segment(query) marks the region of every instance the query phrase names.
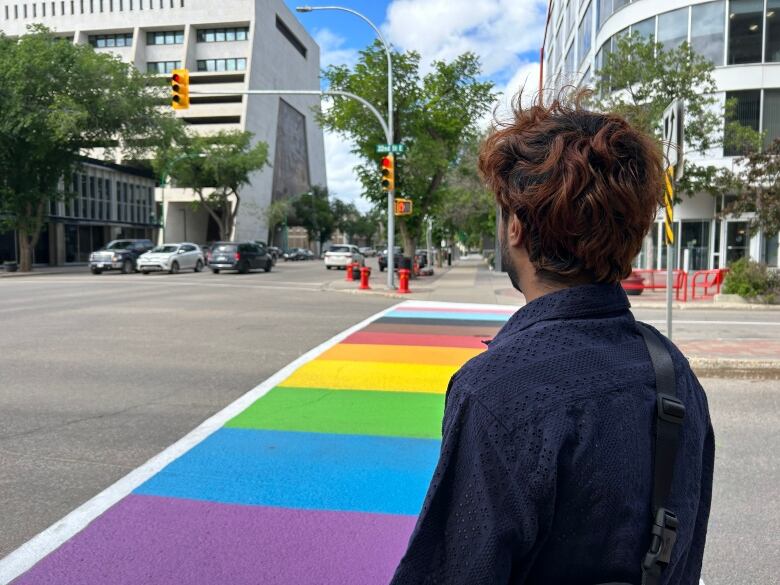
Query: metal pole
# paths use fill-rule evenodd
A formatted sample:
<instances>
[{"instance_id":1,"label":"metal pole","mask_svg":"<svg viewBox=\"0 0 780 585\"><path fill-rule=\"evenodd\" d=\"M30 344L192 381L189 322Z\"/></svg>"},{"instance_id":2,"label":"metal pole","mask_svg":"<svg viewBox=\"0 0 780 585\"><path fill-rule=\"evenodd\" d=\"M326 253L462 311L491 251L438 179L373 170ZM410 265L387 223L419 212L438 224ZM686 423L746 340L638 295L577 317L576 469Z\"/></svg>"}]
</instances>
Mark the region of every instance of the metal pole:
<instances>
[{"instance_id":1,"label":"metal pole","mask_svg":"<svg viewBox=\"0 0 780 585\"><path fill-rule=\"evenodd\" d=\"M432 219L429 215L427 225L426 241L427 249L427 260L429 268L433 269L432 232Z\"/></svg>"},{"instance_id":2,"label":"metal pole","mask_svg":"<svg viewBox=\"0 0 780 585\"><path fill-rule=\"evenodd\" d=\"M309 12L319 10L334 10L346 12L358 17L367 23L375 32L386 52L388 72L388 107L387 124L388 144L394 144L393 93L393 83L392 60L390 48L379 29L372 21L362 14L352 9L340 6L304 6L295 8L299 12ZM394 208L395 190L389 190L388 195L388 235L387 239L388 247L387 267L388 271L387 278L387 284L390 289L394 288L394 232L395 228L394 215Z\"/></svg>"}]
</instances>

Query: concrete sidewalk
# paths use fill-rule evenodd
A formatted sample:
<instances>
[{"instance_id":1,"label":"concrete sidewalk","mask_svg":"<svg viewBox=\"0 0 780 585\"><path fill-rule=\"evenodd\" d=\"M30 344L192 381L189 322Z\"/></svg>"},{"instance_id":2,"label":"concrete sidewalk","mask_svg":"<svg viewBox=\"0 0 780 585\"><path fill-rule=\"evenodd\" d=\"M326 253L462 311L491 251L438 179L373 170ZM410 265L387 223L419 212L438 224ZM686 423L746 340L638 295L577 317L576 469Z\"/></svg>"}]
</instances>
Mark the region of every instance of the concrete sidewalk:
<instances>
[{"instance_id":1,"label":"concrete sidewalk","mask_svg":"<svg viewBox=\"0 0 780 585\"><path fill-rule=\"evenodd\" d=\"M372 291L360 291L356 282L337 281L329 283L325 289L357 294L374 294L412 300L506 305L519 307L525 304L524 297L513 288L506 274L490 270L482 258L473 256L462 258L449 268L437 269L435 276L415 278L410 284L411 294L400 294L395 290L389 290L384 282L384 273L379 278L372 276ZM704 331L701 339L674 339L677 345L689 359L697 374L724 377L734 377L780 379L780 339L727 339L709 338ZM780 306L740 304L715 304L710 300L698 301L676 302L672 305L675 312L683 311L690 314L683 319L695 320L717 313L732 311L742 312L767 311L767 316L775 317ZM664 292L655 292L640 296L630 296L633 311L642 313L640 319L649 319L648 313L658 312L666 308Z\"/></svg>"}]
</instances>

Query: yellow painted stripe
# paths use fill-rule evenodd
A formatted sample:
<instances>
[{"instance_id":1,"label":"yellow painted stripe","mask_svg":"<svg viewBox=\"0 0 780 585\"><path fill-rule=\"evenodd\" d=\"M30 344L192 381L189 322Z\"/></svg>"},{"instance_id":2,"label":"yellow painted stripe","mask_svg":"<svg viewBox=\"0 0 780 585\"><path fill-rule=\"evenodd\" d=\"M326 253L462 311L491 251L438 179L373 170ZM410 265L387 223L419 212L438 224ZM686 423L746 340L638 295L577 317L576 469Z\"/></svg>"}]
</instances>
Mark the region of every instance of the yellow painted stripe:
<instances>
[{"instance_id":1,"label":"yellow painted stripe","mask_svg":"<svg viewBox=\"0 0 780 585\"><path fill-rule=\"evenodd\" d=\"M671 181L670 182L671 169L666 172L665 178L666 192L668 197L672 198L674 194L674 192Z\"/></svg>"},{"instance_id":2,"label":"yellow painted stripe","mask_svg":"<svg viewBox=\"0 0 780 585\"><path fill-rule=\"evenodd\" d=\"M363 344L339 344L330 349L316 359L321 360L333 360L417 364L444 365L459 366L485 350L474 348L450 348L430 346L414 346Z\"/></svg>"},{"instance_id":3,"label":"yellow painted stripe","mask_svg":"<svg viewBox=\"0 0 780 585\"><path fill-rule=\"evenodd\" d=\"M281 384L282 387L355 390L374 390L412 392L445 393L450 377L458 370L460 366L444 365L418 365L406 367L398 364L375 362L359 362L328 360L315 360L302 366Z\"/></svg>"},{"instance_id":4,"label":"yellow painted stripe","mask_svg":"<svg viewBox=\"0 0 780 585\"><path fill-rule=\"evenodd\" d=\"M673 244L674 244L674 234L672 230L670 225L667 223L665 223L665 230L668 243Z\"/></svg>"}]
</instances>

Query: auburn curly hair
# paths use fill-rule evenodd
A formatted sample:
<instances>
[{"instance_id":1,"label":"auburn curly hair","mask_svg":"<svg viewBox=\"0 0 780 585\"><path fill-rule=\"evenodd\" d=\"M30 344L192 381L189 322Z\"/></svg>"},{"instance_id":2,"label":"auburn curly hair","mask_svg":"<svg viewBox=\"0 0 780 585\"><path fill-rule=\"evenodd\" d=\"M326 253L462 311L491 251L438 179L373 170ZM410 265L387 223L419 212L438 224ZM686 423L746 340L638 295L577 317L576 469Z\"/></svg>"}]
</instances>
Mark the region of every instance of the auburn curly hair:
<instances>
[{"instance_id":1,"label":"auburn curly hair","mask_svg":"<svg viewBox=\"0 0 780 585\"><path fill-rule=\"evenodd\" d=\"M621 116L590 111L581 106L588 92L580 91L567 98L562 94L546 107L539 98L532 107L522 108L519 94L513 102L513 116L509 121L496 123L481 147L478 168L505 215L514 213L522 223L524 244L540 278L559 282L575 280L615 284L630 274L632 261L637 254L663 200L663 161L659 142L635 129Z\"/></svg>"}]
</instances>

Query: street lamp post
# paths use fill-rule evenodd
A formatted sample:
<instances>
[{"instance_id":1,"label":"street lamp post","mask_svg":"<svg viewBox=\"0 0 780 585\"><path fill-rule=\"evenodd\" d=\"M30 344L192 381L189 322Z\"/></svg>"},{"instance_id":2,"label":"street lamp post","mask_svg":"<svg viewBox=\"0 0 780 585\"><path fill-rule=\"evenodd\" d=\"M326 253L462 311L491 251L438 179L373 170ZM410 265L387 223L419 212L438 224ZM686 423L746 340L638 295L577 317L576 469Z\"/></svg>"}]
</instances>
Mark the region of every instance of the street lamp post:
<instances>
[{"instance_id":1,"label":"street lamp post","mask_svg":"<svg viewBox=\"0 0 780 585\"><path fill-rule=\"evenodd\" d=\"M388 131L387 144L394 144L393 93L393 78L391 50L377 26L371 20L361 13L350 8L339 6L303 6L295 8L299 12L310 12L320 10L333 10L347 12L365 21L374 31L385 49L387 60L388 94L388 103L387 126ZM388 234L387 241L388 245L387 264L388 271L387 280L388 287L392 289L394 285L394 203L395 193L392 189L388 194Z\"/></svg>"}]
</instances>

